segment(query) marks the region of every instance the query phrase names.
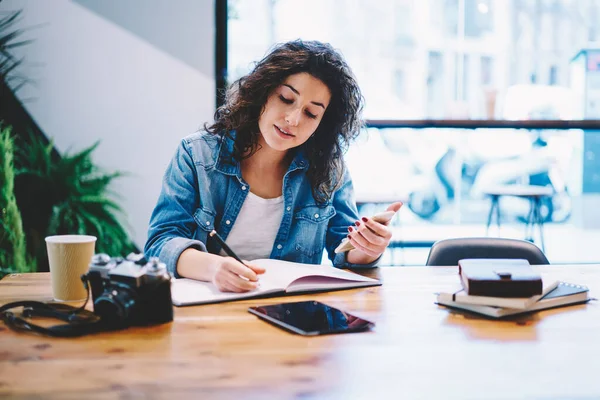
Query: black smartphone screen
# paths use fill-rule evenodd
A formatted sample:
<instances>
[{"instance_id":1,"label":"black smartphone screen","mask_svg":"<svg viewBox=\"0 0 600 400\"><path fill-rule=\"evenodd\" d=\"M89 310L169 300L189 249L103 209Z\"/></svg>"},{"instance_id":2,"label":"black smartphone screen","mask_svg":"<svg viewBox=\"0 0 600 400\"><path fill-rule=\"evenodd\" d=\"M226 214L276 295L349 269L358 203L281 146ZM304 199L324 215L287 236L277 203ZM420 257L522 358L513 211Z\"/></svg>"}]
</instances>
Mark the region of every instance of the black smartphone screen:
<instances>
[{"instance_id":1,"label":"black smartphone screen","mask_svg":"<svg viewBox=\"0 0 600 400\"><path fill-rule=\"evenodd\" d=\"M248 309L249 312L269 322L292 332L303 335L317 335L363 331L369 329L375 325L373 323L317 301L301 301L303 302L285 303L272 305L252 307Z\"/></svg>"}]
</instances>

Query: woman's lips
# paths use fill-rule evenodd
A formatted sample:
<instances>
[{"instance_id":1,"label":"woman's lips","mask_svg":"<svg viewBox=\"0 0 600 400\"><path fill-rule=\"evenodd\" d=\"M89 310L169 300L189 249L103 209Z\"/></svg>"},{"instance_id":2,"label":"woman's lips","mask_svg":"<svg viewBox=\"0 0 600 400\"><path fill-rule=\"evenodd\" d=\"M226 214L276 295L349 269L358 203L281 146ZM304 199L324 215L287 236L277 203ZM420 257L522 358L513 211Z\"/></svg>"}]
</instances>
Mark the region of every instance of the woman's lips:
<instances>
[{"instance_id":1,"label":"woman's lips","mask_svg":"<svg viewBox=\"0 0 600 400\"><path fill-rule=\"evenodd\" d=\"M286 139L290 139L296 136L280 128L276 125L274 125L275 129L279 136Z\"/></svg>"}]
</instances>

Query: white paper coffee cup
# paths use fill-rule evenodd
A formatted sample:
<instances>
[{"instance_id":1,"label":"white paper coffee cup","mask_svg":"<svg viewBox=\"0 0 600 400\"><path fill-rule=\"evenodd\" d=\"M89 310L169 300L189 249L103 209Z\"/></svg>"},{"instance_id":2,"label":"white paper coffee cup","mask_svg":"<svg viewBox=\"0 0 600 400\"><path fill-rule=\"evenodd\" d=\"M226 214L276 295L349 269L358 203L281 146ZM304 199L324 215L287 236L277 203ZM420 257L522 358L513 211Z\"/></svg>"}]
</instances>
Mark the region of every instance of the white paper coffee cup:
<instances>
[{"instance_id":1,"label":"white paper coffee cup","mask_svg":"<svg viewBox=\"0 0 600 400\"><path fill-rule=\"evenodd\" d=\"M80 276L88 271L90 262L94 254L95 248L96 237L87 235L59 235L55 236L50 236L45 238L52 284L53 296L56 301L74 301L85 300L87 293Z\"/></svg>"}]
</instances>

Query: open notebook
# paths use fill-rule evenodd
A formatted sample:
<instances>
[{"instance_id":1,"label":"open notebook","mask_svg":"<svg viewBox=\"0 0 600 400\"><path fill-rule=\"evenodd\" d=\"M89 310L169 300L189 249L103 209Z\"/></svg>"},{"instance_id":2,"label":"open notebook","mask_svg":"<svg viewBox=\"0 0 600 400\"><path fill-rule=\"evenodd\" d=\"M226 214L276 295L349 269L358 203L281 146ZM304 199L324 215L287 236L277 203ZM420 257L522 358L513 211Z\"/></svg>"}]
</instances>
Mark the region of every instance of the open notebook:
<instances>
[{"instance_id":1,"label":"open notebook","mask_svg":"<svg viewBox=\"0 0 600 400\"><path fill-rule=\"evenodd\" d=\"M329 266L306 264L270 259L252 260L252 263L266 268L266 272L259 276L259 287L255 290L243 293L220 292L212 283L193 280L185 278L172 280L171 288L173 304L179 306L215 303L273 295L282 295L292 293L326 291L353 288L382 285L380 281Z\"/></svg>"}]
</instances>

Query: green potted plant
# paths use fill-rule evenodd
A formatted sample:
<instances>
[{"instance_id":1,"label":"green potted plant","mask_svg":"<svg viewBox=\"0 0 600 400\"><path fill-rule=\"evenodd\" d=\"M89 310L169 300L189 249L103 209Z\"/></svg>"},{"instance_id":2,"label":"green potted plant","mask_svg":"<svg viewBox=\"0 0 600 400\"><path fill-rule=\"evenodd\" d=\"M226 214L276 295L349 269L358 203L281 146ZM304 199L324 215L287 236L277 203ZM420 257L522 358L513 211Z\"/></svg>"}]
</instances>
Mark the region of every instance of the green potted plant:
<instances>
[{"instance_id":1,"label":"green potted plant","mask_svg":"<svg viewBox=\"0 0 600 400\"><path fill-rule=\"evenodd\" d=\"M21 11L15 11L0 18L0 104L3 104L0 108L0 278L9 273L35 271L35 265L28 258L26 252L25 235L23 229L21 215L17 205L14 190L14 177L15 173L14 160L14 138L11 132L11 128L2 122L4 115L7 110L5 97L19 90L26 81L24 77L17 74L17 68L22 61L13 54L12 50L29 42L19 40L23 31L12 28L19 19Z\"/></svg>"},{"instance_id":2,"label":"green potted plant","mask_svg":"<svg viewBox=\"0 0 600 400\"><path fill-rule=\"evenodd\" d=\"M25 235L23 229L20 211L17 206L14 190L13 142L10 127L3 126L0 122L0 278L9 273L14 273L35 271L35 264L28 260L26 252Z\"/></svg>"},{"instance_id":3,"label":"green potted plant","mask_svg":"<svg viewBox=\"0 0 600 400\"><path fill-rule=\"evenodd\" d=\"M124 255L137 250L129 238L127 230L122 222L123 213L116 201L117 196L109 187L116 178L123 176L121 172L106 173L98 168L92 161L92 154L99 142L79 152L72 154L66 153L59 157L53 156L53 143L45 144L33 135L17 150L15 163L18 167L16 174L15 188L18 204L22 215L30 252L37 259L39 270L46 270L47 266L44 238L49 235L66 234L84 234L97 236L96 251L113 255Z\"/></svg>"}]
</instances>

